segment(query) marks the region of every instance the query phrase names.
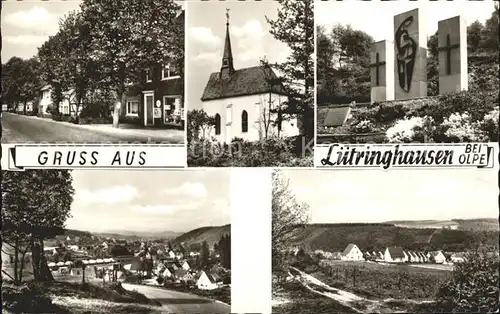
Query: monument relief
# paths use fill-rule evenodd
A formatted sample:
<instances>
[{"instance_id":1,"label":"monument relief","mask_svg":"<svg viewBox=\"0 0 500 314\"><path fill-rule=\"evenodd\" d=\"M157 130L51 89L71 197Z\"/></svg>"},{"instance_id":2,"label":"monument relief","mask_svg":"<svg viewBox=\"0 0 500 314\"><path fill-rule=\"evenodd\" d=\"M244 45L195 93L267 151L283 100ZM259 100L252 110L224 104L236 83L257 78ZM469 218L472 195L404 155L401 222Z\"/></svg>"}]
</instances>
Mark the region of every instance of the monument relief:
<instances>
[{"instance_id":1,"label":"monument relief","mask_svg":"<svg viewBox=\"0 0 500 314\"><path fill-rule=\"evenodd\" d=\"M399 85L405 92L409 92L411 85L415 61L417 50L417 43L411 38L409 34L408 29L410 25L413 21L413 16L408 16L400 25L397 30L395 34L395 38L397 53L396 57L397 59L397 64Z\"/></svg>"}]
</instances>

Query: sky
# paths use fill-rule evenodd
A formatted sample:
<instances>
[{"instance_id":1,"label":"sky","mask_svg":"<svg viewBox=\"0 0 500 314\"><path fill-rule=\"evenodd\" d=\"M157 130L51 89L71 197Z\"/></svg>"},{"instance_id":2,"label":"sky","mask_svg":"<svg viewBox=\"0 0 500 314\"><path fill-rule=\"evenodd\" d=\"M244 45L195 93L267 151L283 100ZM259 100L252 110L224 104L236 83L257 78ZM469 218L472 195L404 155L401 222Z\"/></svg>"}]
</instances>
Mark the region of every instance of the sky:
<instances>
[{"instance_id":1,"label":"sky","mask_svg":"<svg viewBox=\"0 0 500 314\"><path fill-rule=\"evenodd\" d=\"M491 16L494 8L492 0L480 1L459 0L449 1L369 1L363 2L352 0L346 0L344 1L316 1L315 6L315 19L316 25L321 25L326 26L328 30L334 25L339 23L344 25L349 24L355 29L361 30L371 35L375 41L388 40L392 40L393 36L393 16L397 14L419 8L420 14L427 16L425 26L429 37L437 31L438 25L438 21L460 15L464 17L468 25L477 20L483 23L487 19Z\"/></svg>"},{"instance_id":2,"label":"sky","mask_svg":"<svg viewBox=\"0 0 500 314\"><path fill-rule=\"evenodd\" d=\"M114 231L159 232L163 231L186 232L200 227L225 225L230 223L229 191L230 183L229 171L224 169L205 170L153 171L86 170L72 171L75 193L71 211L72 217L67 220L66 227L70 229L98 232Z\"/></svg>"},{"instance_id":3,"label":"sky","mask_svg":"<svg viewBox=\"0 0 500 314\"><path fill-rule=\"evenodd\" d=\"M186 36L186 46L187 108L192 109L200 109L202 104L200 100L209 77L211 73L220 71L226 30L226 8L230 9L230 34L233 56L233 61L235 69L250 67L259 65L262 58L266 57L271 63L284 61L289 53L287 46L273 38L269 31L269 25L266 20L266 15L271 19L276 19L279 5L276 1L267 0L259 2L251 1L229 1L225 2L203 1L187 1Z\"/></svg>"},{"instance_id":4,"label":"sky","mask_svg":"<svg viewBox=\"0 0 500 314\"><path fill-rule=\"evenodd\" d=\"M495 169L451 169L427 170L423 169L383 171L379 170L346 170L342 171L294 170L283 170L283 174L290 179L290 184L298 200L309 203L312 223L382 222L394 220L435 220L489 218L498 218L498 167Z\"/></svg>"},{"instance_id":5,"label":"sky","mask_svg":"<svg viewBox=\"0 0 500 314\"><path fill-rule=\"evenodd\" d=\"M59 21L71 11L78 10L81 1L77 0L64 1L60 0L52 0L48 1L32 0L16 1L12 0L10 1L2 1L1 19L2 39L2 63L6 63L12 56L15 56L27 59L37 54L38 48L51 36L56 34L59 28ZM179 4L184 7L185 2L180 0Z\"/></svg>"}]
</instances>

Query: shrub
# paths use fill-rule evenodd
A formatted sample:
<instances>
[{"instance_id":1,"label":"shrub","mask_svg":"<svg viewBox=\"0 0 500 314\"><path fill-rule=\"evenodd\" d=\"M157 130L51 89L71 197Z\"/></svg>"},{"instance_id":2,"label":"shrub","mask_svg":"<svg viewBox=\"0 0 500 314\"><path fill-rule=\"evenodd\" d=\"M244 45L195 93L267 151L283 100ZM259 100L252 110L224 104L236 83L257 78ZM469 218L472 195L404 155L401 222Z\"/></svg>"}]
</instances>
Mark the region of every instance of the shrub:
<instances>
[{"instance_id":1,"label":"shrub","mask_svg":"<svg viewBox=\"0 0 500 314\"><path fill-rule=\"evenodd\" d=\"M386 135L387 139L390 143L408 143L418 141L422 142L426 140L430 134L432 130L432 125L433 123L432 118L426 117L421 118L419 117L413 117L411 118L407 118L397 121L394 126L390 128L386 131Z\"/></svg>"},{"instance_id":2,"label":"shrub","mask_svg":"<svg viewBox=\"0 0 500 314\"><path fill-rule=\"evenodd\" d=\"M235 139L229 144L222 144L212 140L196 141L192 141L188 153L188 166L195 166L222 167L247 167L295 165L305 165L312 166L312 156L302 156L302 137L296 137L294 138L269 138L254 142L250 142L240 139Z\"/></svg>"},{"instance_id":3,"label":"shrub","mask_svg":"<svg viewBox=\"0 0 500 314\"><path fill-rule=\"evenodd\" d=\"M8 286L4 284L2 288L2 304L4 309L17 313L51 313L56 312L57 308L52 302L52 300L45 294L43 286L33 283L29 283L22 286Z\"/></svg>"},{"instance_id":4,"label":"shrub","mask_svg":"<svg viewBox=\"0 0 500 314\"><path fill-rule=\"evenodd\" d=\"M499 311L499 299L500 295L499 288L499 262L498 255L489 254L486 250L482 249L475 252L469 253L465 261L456 265L451 279L439 289L437 296L437 306L440 311L447 312L490 313Z\"/></svg>"}]
</instances>

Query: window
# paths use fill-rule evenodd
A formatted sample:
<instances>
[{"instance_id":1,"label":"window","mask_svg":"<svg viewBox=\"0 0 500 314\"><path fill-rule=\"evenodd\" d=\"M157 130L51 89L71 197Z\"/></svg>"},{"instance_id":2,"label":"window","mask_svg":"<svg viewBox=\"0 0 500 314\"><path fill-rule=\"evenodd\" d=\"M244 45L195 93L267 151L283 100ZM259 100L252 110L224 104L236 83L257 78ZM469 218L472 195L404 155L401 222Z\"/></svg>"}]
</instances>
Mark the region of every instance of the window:
<instances>
[{"instance_id":1,"label":"window","mask_svg":"<svg viewBox=\"0 0 500 314\"><path fill-rule=\"evenodd\" d=\"M150 69L146 69L145 72L146 78L146 82L152 82L152 70Z\"/></svg>"},{"instance_id":2,"label":"window","mask_svg":"<svg viewBox=\"0 0 500 314\"><path fill-rule=\"evenodd\" d=\"M127 102L126 115L134 116L138 116L139 110L139 102L136 100L132 100Z\"/></svg>"},{"instance_id":3,"label":"window","mask_svg":"<svg viewBox=\"0 0 500 314\"><path fill-rule=\"evenodd\" d=\"M162 71L162 80L164 80L176 78L180 76L178 72L174 66L170 64L166 64L168 65L163 66Z\"/></svg>"},{"instance_id":4,"label":"window","mask_svg":"<svg viewBox=\"0 0 500 314\"><path fill-rule=\"evenodd\" d=\"M242 121L241 123L242 127L242 132L244 133L248 132L248 115L246 111L244 110L242 113L241 117Z\"/></svg>"},{"instance_id":5,"label":"window","mask_svg":"<svg viewBox=\"0 0 500 314\"><path fill-rule=\"evenodd\" d=\"M215 133L216 135L220 135L221 133L221 118L219 114L216 114L215 117Z\"/></svg>"}]
</instances>

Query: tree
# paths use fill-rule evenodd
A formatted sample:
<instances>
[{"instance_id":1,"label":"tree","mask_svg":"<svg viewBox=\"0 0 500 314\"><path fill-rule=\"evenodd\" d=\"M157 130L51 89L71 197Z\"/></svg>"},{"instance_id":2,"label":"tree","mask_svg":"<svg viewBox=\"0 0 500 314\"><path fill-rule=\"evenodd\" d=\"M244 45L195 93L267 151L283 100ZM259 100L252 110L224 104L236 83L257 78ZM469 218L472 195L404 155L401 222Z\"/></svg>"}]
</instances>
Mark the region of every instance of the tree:
<instances>
[{"instance_id":1,"label":"tree","mask_svg":"<svg viewBox=\"0 0 500 314\"><path fill-rule=\"evenodd\" d=\"M201 256L201 262L200 260L201 265L199 266L203 267L207 266L209 262L210 256L210 252L208 244L205 240L202 245Z\"/></svg>"},{"instance_id":2,"label":"tree","mask_svg":"<svg viewBox=\"0 0 500 314\"><path fill-rule=\"evenodd\" d=\"M483 32L484 28L483 24L480 21L476 20L471 25L467 27L467 36L468 50L472 52L478 51L476 50L481 47L483 38L482 37Z\"/></svg>"},{"instance_id":3,"label":"tree","mask_svg":"<svg viewBox=\"0 0 500 314\"><path fill-rule=\"evenodd\" d=\"M439 94L439 61L438 38L438 33L436 30L436 33L428 38L427 44L428 48L427 67L427 79L428 81L427 92L429 96L434 96Z\"/></svg>"},{"instance_id":4,"label":"tree","mask_svg":"<svg viewBox=\"0 0 500 314\"><path fill-rule=\"evenodd\" d=\"M278 15L276 20L266 19L270 26L270 34L276 39L284 43L290 48L291 52L286 61L276 66L283 75L282 79L288 95L288 100L283 104L286 109L284 113L298 116L300 122L301 132L308 140L314 136L314 102L313 98L314 80L314 63L313 59L314 49L314 14L313 10L314 2L310 0L299 1L293 0L277 0L281 6L278 10Z\"/></svg>"},{"instance_id":5,"label":"tree","mask_svg":"<svg viewBox=\"0 0 500 314\"><path fill-rule=\"evenodd\" d=\"M209 115L202 109L194 109L188 111L187 118L187 139L190 143L193 139L198 140L205 140L210 133L211 129L215 126L215 117Z\"/></svg>"},{"instance_id":6,"label":"tree","mask_svg":"<svg viewBox=\"0 0 500 314\"><path fill-rule=\"evenodd\" d=\"M132 253L129 251L127 247L120 245L116 245L112 247L110 251L112 257L121 256L131 255Z\"/></svg>"},{"instance_id":7,"label":"tree","mask_svg":"<svg viewBox=\"0 0 500 314\"><path fill-rule=\"evenodd\" d=\"M53 279L47 265L47 261L44 254L44 240L63 233L64 223L70 215L70 206L72 202L74 191L72 185L72 178L70 172L66 170L29 170L22 172L16 172L4 171L2 178L2 216L3 220L2 233L5 238L15 239L22 235L28 240L32 255L33 272L35 281L49 281Z\"/></svg>"},{"instance_id":8,"label":"tree","mask_svg":"<svg viewBox=\"0 0 500 314\"><path fill-rule=\"evenodd\" d=\"M369 101L368 95L370 94L370 51L373 39L370 35L362 31L353 29L350 25L342 25L338 24L333 26L329 33L324 27L318 27L318 37L317 41L318 59L318 92L317 94L318 104L344 103L354 101L364 102Z\"/></svg>"},{"instance_id":9,"label":"tree","mask_svg":"<svg viewBox=\"0 0 500 314\"><path fill-rule=\"evenodd\" d=\"M86 264L84 264L82 260L79 259L75 261L73 267L76 268L82 268L82 284L85 284L85 274Z\"/></svg>"},{"instance_id":10,"label":"tree","mask_svg":"<svg viewBox=\"0 0 500 314\"><path fill-rule=\"evenodd\" d=\"M179 246L179 252L184 256L186 253L184 248L182 244L183 243L179 243L178 248Z\"/></svg>"},{"instance_id":11,"label":"tree","mask_svg":"<svg viewBox=\"0 0 500 314\"><path fill-rule=\"evenodd\" d=\"M272 175L272 253L273 269L277 270L281 270L286 267L284 260L286 254L286 250L301 233L309 221L308 211L309 207L306 203L299 202L291 190L289 180L283 177L279 171L274 171Z\"/></svg>"},{"instance_id":12,"label":"tree","mask_svg":"<svg viewBox=\"0 0 500 314\"><path fill-rule=\"evenodd\" d=\"M137 82L143 74L136 69L145 69L161 62L168 64L183 63L184 49L184 23L180 23L176 18L181 7L173 1L135 0L121 1L89 0L82 3L81 12L84 20L92 26L90 35L92 50L101 72L115 94L120 106L115 104L113 114L113 126L118 128L120 109L126 107L126 98L127 84Z\"/></svg>"},{"instance_id":13,"label":"tree","mask_svg":"<svg viewBox=\"0 0 500 314\"><path fill-rule=\"evenodd\" d=\"M217 245L220 257L220 262L223 267L229 269L231 268L231 244L230 235L228 234L223 234L220 239Z\"/></svg>"},{"instance_id":14,"label":"tree","mask_svg":"<svg viewBox=\"0 0 500 314\"><path fill-rule=\"evenodd\" d=\"M486 313L497 312L499 308L500 285L499 278L499 262L498 253L494 253L485 247L481 247L480 249L467 253L464 262L456 264L452 274L452 278L441 287L437 295L437 305L440 311L445 312Z\"/></svg>"},{"instance_id":15,"label":"tree","mask_svg":"<svg viewBox=\"0 0 500 314\"><path fill-rule=\"evenodd\" d=\"M37 59L33 58L26 60L16 57L12 57L6 64L2 66L2 100L9 105L9 107L17 109L20 103L24 104L23 114L26 114L26 106L29 101L34 103L38 95L38 89L40 84L39 79L39 71L40 65Z\"/></svg>"}]
</instances>

